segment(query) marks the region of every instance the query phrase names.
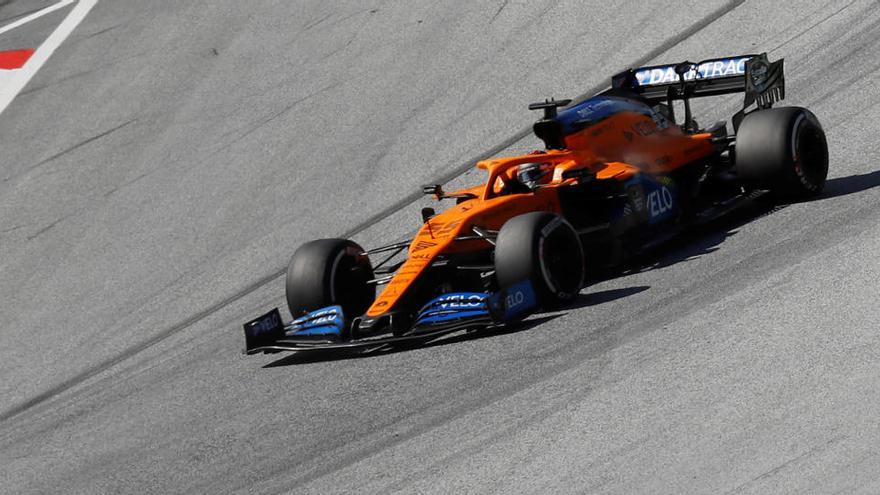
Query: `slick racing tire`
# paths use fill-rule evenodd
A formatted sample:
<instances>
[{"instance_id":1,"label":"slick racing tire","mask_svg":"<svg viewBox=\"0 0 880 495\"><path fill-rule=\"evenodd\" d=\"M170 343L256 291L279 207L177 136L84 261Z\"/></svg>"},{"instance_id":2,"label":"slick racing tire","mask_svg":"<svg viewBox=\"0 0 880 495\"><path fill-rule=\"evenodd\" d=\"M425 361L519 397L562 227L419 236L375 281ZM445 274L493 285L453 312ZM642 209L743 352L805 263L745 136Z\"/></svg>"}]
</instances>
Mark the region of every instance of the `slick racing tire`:
<instances>
[{"instance_id":1,"label":"slick racing tire","mask_svg":"<svg viewBox=\"0 0 880 495\"><path fill-rule=\"evenodd\" d=\"M369 307L375 297L375 286L366 283L373 278L373 271L369 260L363 249L357 244L349 240L339 239L322 239L309 242L301 246L293 255L288 266L286 280L286 295L289 309L294 318L327 306L338 305L342 307L345 318L349 320L363 314Z\"/></svg>"},{"instance_id":2,"label":"slick racing tire","mask_svg":"<svg viewBox=\"0 0 880 495\"><path fill-rule=\"evenodd\" d=\"M526 280L531 281L539 304L546 309L564 305L576 298L584 282L585 262L581 242L574 228L560 216L545 212L533 212L517 216L507 221L498 232L495 250L495 266L497 281L502 290Z\"/></svg>"},{"instance_id":3,"label":"slick racing tire","mask_svg":"<svg viewBox=\"0 0 880 495\"><path fill-rule=\"evenodd\" d=\"M736 135L735 156L736 173L744 186L760 189L767 189L783 197L804 198L816 195L823 190L828 170L828 152L825 134L815 115L807 109L796 107L783 107L756 111L747 115L743 120Z\"/></svg>"}]
</instances>

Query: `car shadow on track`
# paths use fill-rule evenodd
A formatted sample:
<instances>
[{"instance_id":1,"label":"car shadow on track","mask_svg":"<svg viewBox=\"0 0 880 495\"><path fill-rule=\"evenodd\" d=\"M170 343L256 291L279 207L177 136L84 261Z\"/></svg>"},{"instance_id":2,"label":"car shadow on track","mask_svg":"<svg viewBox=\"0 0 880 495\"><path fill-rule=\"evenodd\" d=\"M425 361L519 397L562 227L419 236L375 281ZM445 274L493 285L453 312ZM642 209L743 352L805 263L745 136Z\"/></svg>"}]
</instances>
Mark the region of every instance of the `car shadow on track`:
<instances>
[{"instance_id":1,"label":"car shadow on track","mask_svg":"<svg viewBox=\"0 0 880 495\"><path fill-rule=\"evenodd\" d=\"M737 234L742 226L787 207L789 205L775 203L768 198L759 198L750 201L724 216L684 232L649 251L637 255L626 261L619 271L610 278L667 267L680 263L690 261L720 249L720 245L729 238Z\"/></svg>"},{"instance_id":2,"label":"car shadow on track","mask_svg":"<svg viewBox=\"0 0 880 495\"><path fill-rule=\"evenodd\" d=\"M564 311L578 309L610 302L619 299L631 296L649 289L650 286L642 285L622 288L612 289L589 293L583 293L571 304L562 309Z\"/></svg>"},{"instance_id":3,"label":"car shadow on track","mask_svg":"<svg viewBox=\"0 0 880 495\"><path fill-rule=\"evenodd\" d=\"M625 263L621 270L608 278L661 268L695 259L720 249L720 244L739 232L739 228L762 217L772 214L794 204L817 202L833 198L857 193L880 186L880 170L869 173L828 179L824 190L819 196L799 201L787 202L775 201L769 197L755 199L731 213L692 230L684 233L653 250L636 256Z\"/></svg>"},{"instance_id":4,"label":"car shadow on track","mask_svg":"<svg viewBox=\"0 0 880 495\"><path fill-rule=\"evenodd\" d=\"M880 169L869 173L837 178L829 179L822 194L812 201L819 201L836 197L857 193L880 186Z\"/></svg>"}]
</instances>

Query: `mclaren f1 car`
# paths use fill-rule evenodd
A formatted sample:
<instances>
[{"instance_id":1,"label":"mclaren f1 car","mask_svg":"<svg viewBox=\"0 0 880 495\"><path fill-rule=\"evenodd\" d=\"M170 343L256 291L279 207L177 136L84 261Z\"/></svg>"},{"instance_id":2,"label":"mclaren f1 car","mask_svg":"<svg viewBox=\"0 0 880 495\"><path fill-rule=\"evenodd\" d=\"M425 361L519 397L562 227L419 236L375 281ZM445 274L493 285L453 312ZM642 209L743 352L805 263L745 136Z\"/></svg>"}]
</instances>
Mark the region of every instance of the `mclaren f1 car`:
<instances>
[{"instance_id":1,"label":"mclaren f1 car","mask_svg":"<svg viewBox=\"0 0 880 495\"><path fill-rule=\"evenodd\" d=\"M762 54L630 69L613 76L610 89L573 105L570 100L546 100L528 107L544 113L533 129L546 148L521 156L487 159L476 164L487 176L482 184L448 193L439 185L424 186L425 193L454 204L440 214L429 208L422 209L423 224L411 241L366 250L349 239L320 239L302 245L291 257L286 280L286 297L293 320L285 323L278 308L245 324L246 353L332 349L379 349L409 341L430 340L451 332L507 325L541 309L560 308L573 301L591 275L613 267L632 254L659 243L696 224L714 219L755 195L806 199L821 192L828 172L828 152L824 131L814 114L801 107L772 107L786 96L782 60L771 62ZM731 118L731 131L725 121L701 128L691 114L692 99L740 92L744 94L743 108Z\"/></svg>"}]
</instances>

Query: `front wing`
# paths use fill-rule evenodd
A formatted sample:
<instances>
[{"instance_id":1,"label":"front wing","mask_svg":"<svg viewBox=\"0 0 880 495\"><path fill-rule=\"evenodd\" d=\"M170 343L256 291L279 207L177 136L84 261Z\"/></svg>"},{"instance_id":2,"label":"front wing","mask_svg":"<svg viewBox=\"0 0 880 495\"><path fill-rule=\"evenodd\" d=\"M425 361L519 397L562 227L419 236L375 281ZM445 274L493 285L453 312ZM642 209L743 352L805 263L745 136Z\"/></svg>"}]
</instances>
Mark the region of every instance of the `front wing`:
<instances>
[{"instance_id":1,"label":"front wing","mask_svg":"<svg viewBox=\"0 0 880 495\"><path fill-rule=\"evenodd\" d=\"M401 335L391 334L389 329L379 329L363 336L354 333L340 306L332 306L315 311L287 323L283 322L278 308L244 324L245 342L244 354L264 353L344 350L375 350L405 343L425 343L451 333L468 330L477 330L505 325L525 317L538 306L532 283L525 281L514 285L508 289L493 293L467 292L443 294L431 300L419 310L413 326Z\"/></svg>"}]
</instances>

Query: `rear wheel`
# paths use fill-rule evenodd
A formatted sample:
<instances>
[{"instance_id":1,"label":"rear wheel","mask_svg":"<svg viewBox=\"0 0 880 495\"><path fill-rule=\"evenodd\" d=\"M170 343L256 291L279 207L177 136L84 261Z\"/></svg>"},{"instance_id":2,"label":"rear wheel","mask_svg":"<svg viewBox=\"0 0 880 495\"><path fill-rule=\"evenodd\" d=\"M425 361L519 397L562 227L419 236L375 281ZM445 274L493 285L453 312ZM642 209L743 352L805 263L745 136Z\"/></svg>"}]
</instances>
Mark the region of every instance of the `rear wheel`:
<instances>
[{"instance_id":1,"label":"rear wheel","mask_svg":"<svg viewBox=\"0 0 880 495\"><path fill-rule=\"evenodd\" d=\"M796 107L785 107L758 111L748 114L743 120L736 135L735 162L738 177L745 186L766 189L787 197L802 198L818 194L824 187L828 170L828 152L825 134L815 115L807 109Z\"/></svg>"},{"instance_id":2,"label":"rear wheel","mask_svg":"<svg viewBox=\"0 0 880 495\"><path fill-rule=\"evenodd\" d=\"M529 280L534 288L539 304L547 309L568 303L577 296L583 284L585 267L583 250L578 235L571 225L561 217L552 213L542 212L533 212L517 216L507 221L502 227L497 237L495 251L495 262L496 276L500 287L504 289L522 281Z\"/></svg>"},{"instance_id":3,"label":"rear wheel","mask_svg":"<svg viewBox=\"0 0 880 495\"><path fill-rule=\"evenodd\" d=\"M286 282L286 293L289 310L294 318L315 310L332 305L340 305L347 320L362 315L369 307L375 297L375 288L366 282L373 278L373 271L369 260L363 249L357 244L349 240L339 239L322 239L309 242L301 246L293 255L288 266Z\"/></svg>"}]
</instances>

